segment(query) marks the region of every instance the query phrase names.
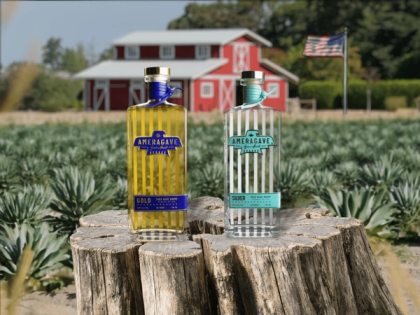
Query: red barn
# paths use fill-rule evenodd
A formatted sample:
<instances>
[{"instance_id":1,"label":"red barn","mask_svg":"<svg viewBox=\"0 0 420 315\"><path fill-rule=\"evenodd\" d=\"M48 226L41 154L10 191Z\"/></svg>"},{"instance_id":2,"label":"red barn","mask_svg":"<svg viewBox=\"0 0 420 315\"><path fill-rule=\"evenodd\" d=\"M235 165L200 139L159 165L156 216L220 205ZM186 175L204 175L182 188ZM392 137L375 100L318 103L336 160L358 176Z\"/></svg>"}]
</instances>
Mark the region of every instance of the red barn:
<instances>
[{"instance_id":1,"label":"red barn","mask_svg":"<svg viewBox=\"0 0 420 315\"><path fill-rule=\"evenodd\" d=\"M203 111L222 110L242 103L239 81L241 71L248 70L257 70L265 72L266 76L264 90L269 91L277 85L277 91L269 96L264 104L285 111L287 102L289 81L297 83L300 78L267 59L261 59L261 47L269 47L273 45L268 40L247 29L197 29L191 30L141 31L131 33L118 39L112 43L114 50L114 60L103 61L79 73L74 77L85 80L84 96L85 102L85 110L124 110L131 105L142 103L146 100L146 94L143 74L146 67L163 66L171 68L171 79L169 86L176 86L184 88L184 92L176 91L168 101L186 106L191 111Z\"/></svg>"}]
</instances>

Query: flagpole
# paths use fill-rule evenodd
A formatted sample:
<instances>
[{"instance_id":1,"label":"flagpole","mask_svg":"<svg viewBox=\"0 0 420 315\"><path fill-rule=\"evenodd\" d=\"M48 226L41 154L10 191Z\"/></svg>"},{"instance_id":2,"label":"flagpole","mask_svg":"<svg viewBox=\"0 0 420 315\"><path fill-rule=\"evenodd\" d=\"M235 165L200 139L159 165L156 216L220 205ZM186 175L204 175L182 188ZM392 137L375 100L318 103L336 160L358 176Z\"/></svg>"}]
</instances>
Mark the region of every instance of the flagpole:
<instances>
[{"instance_id":1,"label":"flagpole","mask_svg":"<svg viewBox=\"0 0 420 315\"><path fill-rule=\"evenodd\" d=\"M344 59L343 57L344 63L344 72L343 83L344 87L343 102L343 108L344 114L347 114L347 27L345 27L344 30Z\"/></svg>"}]
</instances>

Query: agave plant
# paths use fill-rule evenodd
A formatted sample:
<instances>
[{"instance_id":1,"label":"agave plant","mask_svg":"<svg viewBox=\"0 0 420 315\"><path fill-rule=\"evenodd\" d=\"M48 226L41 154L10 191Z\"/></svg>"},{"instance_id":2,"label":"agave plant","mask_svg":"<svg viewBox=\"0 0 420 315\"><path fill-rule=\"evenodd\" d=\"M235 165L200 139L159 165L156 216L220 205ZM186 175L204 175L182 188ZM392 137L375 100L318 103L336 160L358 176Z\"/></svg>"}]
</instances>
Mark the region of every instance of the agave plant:
<instances>
[{"instance_id":1,"label":"agave plant","mask_svg":"<svg viewBox=\"0 0 420 315\"><path fill-rule=\"evenodd\" d=\"M29 183L43 183L47 177L48 169L46 162L38 158L32 157L28 157L23 159L19 162L19 169L20 181L23 185Z\"/></svg>"},{"instance_id":2,"label":"agave plant","mask_svg":"<svg viewBox=\"0 0 420 315\"><path fill-rule=\"evenodd\" d=\"M416 187L420 187L420 172L406 172L401 175L401 177L396 181L396 185L395 186L405 185L406 184L409 186Z\"/></svg>"},{"instance_id":3,"label":"agave plant","mask_svg":"<svg viewBox=\"0 0 420 315\"><path fill-rule=\"evenodd\" d=\"M353 217L362 220L368 233L372 235L382 234L387 226L392 223L396 222L395 214L398 212L397 207L397 203L389 199L386 190L380 190L376 192L370 189L361 188L358 190L350 191L341 189L339 190L328 188L324 194L320 196L315 196L319 204L325 207L337 216L344 217Z\"/></svg>"},{"instance_id":4,"label":"agave plant","mask_svg":"<svg viewBox=\"0 0 420 315\"><path fill-rule=\"evenodd\" d=\"M6 192L16 191L18 182L17 179L17 169L16 165L11 158L9 158L4 155L0 155L0 196Z\"/></svg>"},{"instance_id":5,"label":"agave plant","mask_svg":"<svg viewBox=\"0 0 420 315\"><path fill-rule=\"evenodd\" d=\"M335 167L334 172L337 177L343 185L344 186L348 188L353 188L359 185L358 171L358 167L356 163L351 161L347 161L349 162L344 162L339 164Z\"/></svg>"},{"instance_id":6,"label":"agave plant","mask_svg":"<svg viewBox=\"0 0 420 315\"><path fill-rule=\"evenodd\" d=\"M310 192L311 188L310 177L311 179L311 172L306 168L302 165L292 162L288 162L282 163L281 167L280 174L276 173L276 177L279 183L282 195L282 205L285 206L291 206L291 207L306 203L307 194Z\"/></svg>"},{"instance_id":7,"label":"agave plant","mask_svg":"<svg viewBox=\"0 0 420 315\"><path fill-rule=\"evenodd\" d=\"M51 200L50 207L53 211L57 212L57 216L48 216L46 220L51 223L53 229L63 234L72 234L79 225L79 220L82 216L109 209L106 206L115 195L117 188L111 182L109 177L99 182L95 180L93 174L89 171L80 171L76 168L72 167L68 167L56 171L55 177L49 182L54 193L55 198Z\"/></svg>"},{"instance_id":8,"label":"agave plant","mask_svg":"<svg viewBox=\"0 0 420 315\"><path fill-rule=\"evenodd\" d=\"M58 236L57 233L50 233L48 224L44 223L36 227L26 224L20 226L10 227L5 226L0 233L0 280L8 280L16 276L18 267L20 263L24 249L27 246L35 253L27 277L38 280L44 277L49 271L56 270L65 266L66 262L69 258L68 253L68 241L66 236Z\"/></svg>"},{"instance_id":9,"label":"agave plant","mask_svg":"<svg viewBox=\"0 0 420 315\"><path fill-rule=\"evenodd\" d=\"M338 163L349 160L351 156L351 151L348 147L344 146L334 145L331 149L331 153L333 161L335 161L335 163Z\"/></svg>"},{"instance_id":10,"label":"agave plant","mask_svg":"<svg viewBox=\"0 0 420 315\"><path fill-rule=\"evenodd\" d=\"M195 190L199 193L200 196L213 196L223 198L224 191L223 178L223 163L215 163L211 165L206 165L205 167L197 169L192 172L191 178L193 178L195 184L194 185Z\"/></svg>"},{"instance_id":11,"label":"agave plant","mask_svg":"<svg viewBox=\"0 0 420 315\"><path fill-rule=\"evenodd\" d=\"M309 168L318 171L326 170L327 169L334 164L331 154L328 152L320 152L312 155L304 158L305 162L304 163L308 169Z\"/></svg>"},{"instance_id":12,"label":"agave plant","mask_svg":"<svg viewBox=\"0 0 420 315\"><path fill-rule=\"evenodd\" d=\"M311 189L314 194L319 196L324 191L328 188L338 188L339 185L340 187L340 182L334 173L327 170L323 171L318 171L314 173L311 179Z\"/></svg>"},{"instance_id":13,"label":"agave plant","mask_svg":"<svg viewBox=\"0 0 420 315\"><path fill-rule=\"evenodd\" d=\"M114 210L115 209L119 209L123 210L128 209L127 184L127 180L120 178L118 178L117 182L113 183L116 187L116 192L113 199L111 200L111 204Z\"/></svg>"},{"instance_id":14,"label":"agave plant","mask_svg":"<svg viewBox=\"0 0 420 315\"><path fill-rule=\"evenodd\" d=\"M394 160L392 155L390 156L382 156L379 160L372 164L364 165L360 172L361 181L365 184L369 186L379 186L383 185L388 187L392 186L397 179L401 176L404 171L402 165Z\"/></svg>"},{"instance_id":15,"label":"agave plant","mask_svg":"<svg viewBox=\"0 0 420 315\"><path fill-rule=\"evenodd\" d=\"M407 183L403 184L398 185L400 186L390 188L391 193L393 201L396 202L400 211L398 218L401 231L406 232L411 232L418 233L420 230L420 186Z\"/></svg>"},{"instance_id":16,"label":"agave plant","mask_svg":"<svg viewBox=\"0 0 420 315\"><path fill-rule=\"evenodd\" d=\"M0 139L0 152L1 152L8 155L10 154L14 146L13 140L12 142L10 139L4 138Z\"/></svg>"},{"instance_id":17,"label":"agave plant","mask_svg":"<svg viewBox=\"0 0 420 315\"><path fill-rule=\"evenodd\" d=\"M16 194L8 193L4 194L0 199L0 221L4 225L11 225L16 224L20 225L25 223L33 225L37 224L46 214L51 198L51 191L40 186L29 186L31 187L26 187L20 192Z\"/></svg>"}]
</instances>

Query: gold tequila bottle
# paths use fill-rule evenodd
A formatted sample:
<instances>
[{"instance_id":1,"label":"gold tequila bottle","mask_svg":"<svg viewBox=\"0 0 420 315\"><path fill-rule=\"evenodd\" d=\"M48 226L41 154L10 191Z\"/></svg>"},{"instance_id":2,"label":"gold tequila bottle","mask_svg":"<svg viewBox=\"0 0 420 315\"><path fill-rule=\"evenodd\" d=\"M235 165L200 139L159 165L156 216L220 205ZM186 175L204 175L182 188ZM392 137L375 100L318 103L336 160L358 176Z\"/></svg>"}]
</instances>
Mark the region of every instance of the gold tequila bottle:
<instances>
[{"instance_id":1,"label":"gold tequila bottle","mask_svg":"<svg viewBox=\"0 0 420 315\"><path fill-rule=\"evenodd\" d=\"M145 80L148 92L148 102L127 108L127 151L128 173L128 213L131 232L139 234L137 239L141 241L168 240L178 240L177 234L182 233L186 217L187 201L187 109L182 106L170 103L165 100L168 96L167 84L170 79L170 69L163 67L145 68Z\"/></svg>"}]
</instances>

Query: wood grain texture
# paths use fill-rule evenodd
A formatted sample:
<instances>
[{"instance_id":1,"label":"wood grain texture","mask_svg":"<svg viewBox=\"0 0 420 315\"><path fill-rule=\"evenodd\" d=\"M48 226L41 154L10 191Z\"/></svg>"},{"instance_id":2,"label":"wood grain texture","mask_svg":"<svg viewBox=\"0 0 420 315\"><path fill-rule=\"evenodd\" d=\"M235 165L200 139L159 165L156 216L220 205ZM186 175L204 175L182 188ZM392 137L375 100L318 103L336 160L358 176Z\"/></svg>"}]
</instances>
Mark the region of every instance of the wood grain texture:
<instances>
[{"instance_id":1,"label":"wood grain texture","mask_svg":"<svg viewBox=\"0 0 420 315\"><path fill-rule=\"evenodd\" d=\"M128 233L128 225L126 211L109 211L85 217L80 222L82 226L71 238L77 294L78 314L166 314L229 314L340 315L402 315L383 280L368 241L362 222L352 218L335 218L327 210L318 208L285 210L280 213L281 221L280 237L272 239L230 239L223 236L224 226L223 201L217 198L207 197L189 201L186 231L194 241L185 241L174 243L136 243Z\"/></svg>"},{"instance_id":2,"label":"wood grain texture","mask_svg":"<svg viewBox=\"0 0 420 315\"><path fill-rule=\"evenodd\" d=\"M207 290L205 280L205 274L204 261L201 249L199 245L190 241L185 241L177 243L152 243L144 245L139 249L140 268L142 283L145 314L152 314L156 315L161 314L188 315L204 315L209 314L208 309L208 303Z\"/></svg>"},{"instance_id":3,"label":"wood grain texture","mask_svg":"<svg viewBox=\"0 0 420 315\"><path fill-rule=\"evenodd\" d=\"M88 233L84 232L84 239L80 241L82 233L78 233L72 238L78 240L72 242L72 250L74 267L78 313L79 315L92 314L104 315L111 314L128 314L143 315L144 311L142 295L140 274L138 266L138 250L141 244L134 242L130 236L126 235L119 235L115 237L97 237L97 231L95 231L93 237L89 237Z\"/></svg>"}]
</instances>

